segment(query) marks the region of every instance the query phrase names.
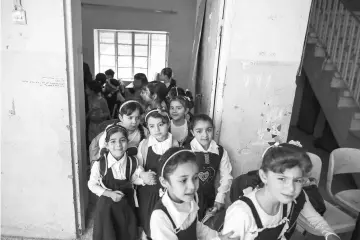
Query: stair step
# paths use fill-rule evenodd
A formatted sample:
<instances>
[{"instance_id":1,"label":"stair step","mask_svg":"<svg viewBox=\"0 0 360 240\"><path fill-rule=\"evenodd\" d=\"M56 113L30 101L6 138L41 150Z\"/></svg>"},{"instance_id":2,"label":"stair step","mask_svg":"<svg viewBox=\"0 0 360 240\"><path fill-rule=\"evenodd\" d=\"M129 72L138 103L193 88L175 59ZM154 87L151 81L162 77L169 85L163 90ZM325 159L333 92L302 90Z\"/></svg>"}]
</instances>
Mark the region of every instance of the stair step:
<instances>
[{"instance_id":1,"label":"stair step","mask_svg":"<svg viewBox=\"0 0 360 240\"><path fill-rule=\"evenodd\" d=\"M356 108L358 107L353 98L352 97L340 96L340 98L339 98L337 107L341 109L344 108Z\"/></svg>"},{"instance_id":2,"label":"stair step","mask_svg":"<svg viewBox=\"0 0 360 240\"><path fill-rule=\"evenodd\" d=\"M360 139L360 131L350 130L348 131L355 137L359 139Z\"/></svg>"},{"instance_id":3,"label":"stair step","mask_svg":"<svg viewBox=\"0 0 360 240\"><path fill-rule=\"evenodd\" d=\"M360 120L360 112L355 112L357 113L354 113L353 119L355 119Z\"/></svg>"},{"instance_id":4,"label":"stair step","mask_svg":"<svg viewBox=\"0 0 360 240\"><path fill-rule=\"evenodd\" d=\"M353 118L351 122L350 129L352 131L360 131L360 119L355 119Z\"/></svg>"},{"instance_id":5,"label":"stair step","mask_svg":"<svg viewBox=\"0 0 360 240\"><path fill-rule=\"evenodd\" d=\"M346 83L339 77L341 76L334 76L332 79L331 84L330 82L331 88L342 89L346 89L347 87Z\"/></svg>"}]
</instances>

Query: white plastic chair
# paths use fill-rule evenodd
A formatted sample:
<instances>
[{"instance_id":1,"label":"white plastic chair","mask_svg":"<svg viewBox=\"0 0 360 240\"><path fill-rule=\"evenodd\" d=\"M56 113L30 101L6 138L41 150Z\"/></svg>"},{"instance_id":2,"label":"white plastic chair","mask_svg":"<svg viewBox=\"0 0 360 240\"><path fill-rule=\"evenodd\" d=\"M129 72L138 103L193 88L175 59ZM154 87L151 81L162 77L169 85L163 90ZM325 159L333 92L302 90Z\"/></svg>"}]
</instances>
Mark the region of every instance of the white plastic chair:
<instances>
[{"instance_id":1,"label":"white plastic chair","mask_svg":"<svg viewBox=\"0 0 360 240\"><path fill-rule=\"evenodd\" d=\"M326 211L323 216L323 217L334 231L334 232L338 234L353 231L355 227L355 219L325 200ZM313 164L313 167L309 177L312 177L316 179L318 184L320 181L321 170L322 164L321 159L316 155L312 153L308 153L309 156ZM306 233L310 233L317 236L322 236L322 234L310 225L310 223L300 214L297 221L298 225L296 225L302 229L297 229L305 235Z\"/></svg>"},{"instance_id":2,"label":"white plastic chair","mask_svg":"<svg viewBox=\"0 0 360 240\"><path fill-rule=\"evenodd\" d=\"M355 189L340 191L334 195L331 190L333 178L334 175L346 173L360 173L360 149L348 148L338 148L331 152L329 162L329 166L328 171L326 188L327 192L333 201L340 206L346 210L353 216L356 217L360 211L360 189Z\"/></svg>"}]
</instances>

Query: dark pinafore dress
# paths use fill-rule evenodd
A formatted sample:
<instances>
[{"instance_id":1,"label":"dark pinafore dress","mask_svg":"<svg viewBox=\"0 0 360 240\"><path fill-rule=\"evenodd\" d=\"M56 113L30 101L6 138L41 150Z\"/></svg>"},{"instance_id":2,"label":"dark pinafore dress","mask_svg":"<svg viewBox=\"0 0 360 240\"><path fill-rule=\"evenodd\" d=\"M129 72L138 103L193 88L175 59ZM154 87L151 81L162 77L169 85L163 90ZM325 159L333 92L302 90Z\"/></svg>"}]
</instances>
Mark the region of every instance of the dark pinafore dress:
<instances>
[{"instance_id":1,"label":"dark pinafore dress","mask_svg":"<svg viewBox=\"0 0 360 240\"><path fill-rule=\"evenodd\" d=\"M150 220L152 212L156 204L160 198L159 194L159 190L161 186L158 180L156 185L151 185L139 186L138 189L139 211L139 219L146 235L150 238ZM157 169L159 164L159 160L161 155L156 154L153 150L152 147L148 147L148 149L145 166L144 165L145 172L150 170L157 173ZM155 176L158 177L158 174Z\"/></svg>"},{"instance_id":2,"label":"dark pinafore dress","mask_svg":"<svg viewBox=\"0 0 360 240\"><path fill-rule=\"evenodd\" d=\"M218 145L219 154L208 152L195 152L196 156L196 160L199 167L199 172L198 176L199 178L198 201L199 208L198 215L198 219L203 219L206 213L206 210L213 207L215 200L216 196L215 181L216 175L219 170L221 159L223 155L223 147ZM189 144L184 148L191 149Z\"/></svg>"},{"instance_id":3,"label":"dark pinafore dress","mask_svg":"<svg viewBox=\"0 0 360 240\"><path fill-rule=\"evenodd\" d=\"M126 170L126 180L119 180L114 178L111 168L107 170L107 159L103 157L98 161L104 161L100 163L100 169L106 169L102 181L103 185L107 188L113 190L119 190L123 192L125 196L118 202L114 202L111 198L104 196L100 196L97 203L95 214L93 236L93 240L135 240L137 232L137 222L135 212L134 190L131 181L131 177L137 166L137 160L132 157L127 157ZM101 166L106 164L106 168Z\"/></svg>"},{"instance_id":4,"label":"dark pinafore dress","mask_svg":"<svg viewBox=\"0 0 360 240\"><path fill-rule=\"evenodd\" d=\"M253 240L277 240L279 237L286 223L285 221L281 224L276 227L272 228L268 228L264 229L261 220L257 211L251 199L245 196L241 196L240 200L244 201L250 208L256 223L258 229L263 229L263 230L259 232L258 231L258 236ZM287 204L283 204L283 212L282 219L287 218Z\"/></svg>"},{"instance_id":5,"label":"dark pinafore dress","mask_svg":"<svg viewBox=\"0 0 360 240\"><path fill-rule=\"evenodd\" d=\"M195 218L195 219L191 225L186 229L184 230L180 230L180 228L176 228L176 226L167 209L163 204L161 200L161 198L157 203L154 208L154 210L162 210L167 216L171 222L173 226L175 232L178 238L178 240L197 240L197 233L196 229L198 218Z\"/></svg>"}]
</instances>

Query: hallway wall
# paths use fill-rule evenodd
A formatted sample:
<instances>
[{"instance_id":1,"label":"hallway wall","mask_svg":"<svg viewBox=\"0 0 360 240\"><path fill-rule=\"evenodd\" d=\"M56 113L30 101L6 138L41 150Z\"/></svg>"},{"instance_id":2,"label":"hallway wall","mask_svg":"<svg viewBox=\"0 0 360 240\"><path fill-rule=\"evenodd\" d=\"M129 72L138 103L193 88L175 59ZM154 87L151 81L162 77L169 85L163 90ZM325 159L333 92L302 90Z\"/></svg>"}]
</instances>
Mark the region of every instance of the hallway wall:
<instances>
[{"instance_id":1,"label":"hallway wall","mask_svg":"<svg viewBox=\"0 0 360 240\"><path fill-rule=\"evenodd\" d=\"M196 1L190 0L124 0L120 2L113 0L82 0L83 5L82 9L83 31L83 46L84 60L89 64L94 77L97 73L94 72L94 29L140 30L157 31L164 31L169 32L169 57L168 66L172 68L179 85L185 88L194 89L195 84L190 81L190 68L191 56L195 23L196 7ZM160 13L151 12L151 10L159 10L174 11L174 14ZM85 4L99 4L108 5L108 7L89 6ZM153 76L147 77L152 80Z\"/></svg>"},{"instance_id":2,"label":"hallway wall","mask_svg":"<svg viewBox=\"0 0 360 240\"><path fill-rule=\"evenodd\" d=\"M73 172L72 159L72 146L77 147L71 136L70 114L69 87L70 76L68 71L69 67L66 61L70 59L66 51L65 21L64 17L65 7L71 1L55 0L32 0L22 2L26 13L27 25L19 25L12 22L13 1L1 1L1 88L2 104L1 125L2 129L1 142L1 234L25 237L72 239L76 237L75 206L73 179L77 176ZM80 1L73 1L72 5L80 5ZM83 86L80 72L79 79L75 78ZM80 50L78 58L81 63ZM76 64L76 70L80 64Z\"/></svg>"}]
</instances>

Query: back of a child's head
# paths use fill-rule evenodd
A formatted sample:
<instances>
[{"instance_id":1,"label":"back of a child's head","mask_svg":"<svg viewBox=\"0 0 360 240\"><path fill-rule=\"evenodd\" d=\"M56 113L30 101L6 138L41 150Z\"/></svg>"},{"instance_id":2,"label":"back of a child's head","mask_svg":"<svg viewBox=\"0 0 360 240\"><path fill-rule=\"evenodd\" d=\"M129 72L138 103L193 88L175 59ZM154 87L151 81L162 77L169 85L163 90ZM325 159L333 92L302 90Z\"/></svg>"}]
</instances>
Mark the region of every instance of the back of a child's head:
<instances>
[{"instance_id":1,"label":"back of a child's head","mask_svg":"<svg viewBox=\"0 0 360 240\"><path fill-rule=\"evenodd\" d=\"M109 69L105 71L105 75L110 76L113 78L115 73L112 69Z\"/></svg>"},{"instance_id":2,"label":"back of a child's head","mask_svg":"<svg viewBox=\"0 0 360 240\"><path fill-rule=\"evenodd\" d=\"M87 87L92 91L97 94L98 92L99 94L102 90L102 87L100 83L96 81L92 80L93 81L88 81L87 83Z\"/></svg>"},{"instance_id":3,"label":"back of a child's head","mask_svg":"<svg viewBox=\"0 0 360 240\"><path fill-rule=\"evenodd\" d=\"M179 147L173 147L169 149L160 157L160 163L158 167L158 172L160 176L169 181L169 176L175 171L178 166L185 163L192 162L196 165L196 156L192 151Z\"/></svg>"},{"instance_id":4,"label":"back of a child's head","mask_svg":"<svg viewBox=\"0 0 360 240\"><path fill-rule=\"evenodd\" d=\"M190 110L194 107L194 103L192 93L188 89L184 90L183 88L175 87L174 87L170 89L166 97L169 104L173 101L179 101L184 107L189 109Z\"/></svg>"},{"instance_id":5,"label":"back of a child's head","mask_svg":"<svg viewBox=\"0 0 360 240\"><path fill-rule=\"evenodd\" d=\"M134 89L139 90L146 86L147 86L148 82L148 80L145 74L143 73L138 73L134 75Z\"/></svg>"},{"instance_id":6,"label":"back of a child's head","mask_svg":"<svg viewBox=\"0 0 360 240\"><path fill-rule=\"evenodd\" d=\"M137 110L139 111L139 115L142 115L144 112L142 105L137 101L135 100L129 100L122 103L122 104L119 109L119 113L121 116L125 115L129 116Z\"/></svg>"},{"instance_id":7,"label":"back of a child's head","mask_svg":"<svg viewBox=\"0 0 360 240\"><path fill-rule=\"evenodd\" d=\"M159 102L166 101L167 91L168 93L167 88L165 84L159 81L151 81L147 86L150 92L150 93L152 97L155 93L157 96L156 100Z\"/></svg>"},{"instance_id":8,"label":"back of a child's head","mask_svg":"<svg viewBox=\"0 0 360 240\"><path fill-rule=\"evenodd\" d=\"M172 78L173 74L173 72L171 68L167 67L168 68L164 68L161 70L161 74L168 77L169 79Z\"/></svg>"},{"instance_id":9,"label":"back of a child's head","mask_svg":"<svg viewBox=\"0 0 360 240\"><path fill-rule=\"evenodd\" d=\"M307 174L312 170L312 163L308 154L302 147L296 146L292 144L286 143L282 143L280 144L276 144L270 147L264 152L262 162L261 169L265 172L271 171L277 173L283 173L287 169L291 169L295 167L299 167L305 176Z\"/></svg>"},{"instance_id":10,"label":"back of a child's head","mask_svg":"<svg viewBox=\"0 0 360 240\"><path fill-rule=\"evenodd\" d=\"M105 83L106 83L106 81L107 79L105 74L103 73L98 73L95 78L95 80L99 82L101 85Z\"/></svg>"},{"instance_id":11,"label":"back of a child's head","mask_svg":"<svg viewBox=\"0 0 360 240\"><path fill-rule=\"evenodd\" d=\"M213 128L214 126L213 121L208 115L204 114L198 114L194 116L193 115L192 121L190 127L191 130L195 130L194 129L196 125L199 121L208 122Z\"/></svg>"},{"instance_id":12,"label":"back of a child's head","mask_svg":"<svg viewBox=\"0 0 360 240\"><path fill-rule=\"evenodd\" d=\"M153 109L147 112L145 116L145 122L147 123L150 117L157 119L161 119L162 123L167 124L171 123L170 122L170 118L168 114L165 110L160 109L156 108L158 109Z\"/></svg>"}]
</instances>

